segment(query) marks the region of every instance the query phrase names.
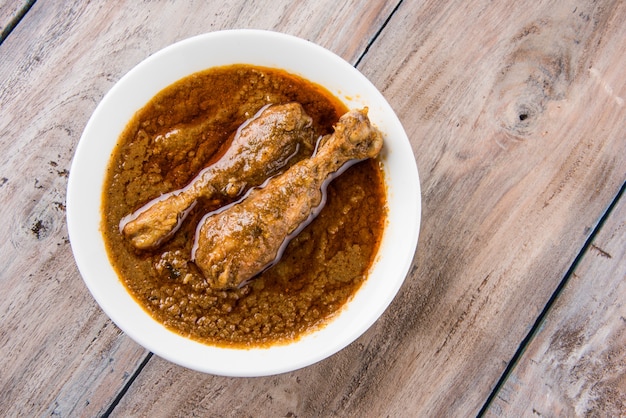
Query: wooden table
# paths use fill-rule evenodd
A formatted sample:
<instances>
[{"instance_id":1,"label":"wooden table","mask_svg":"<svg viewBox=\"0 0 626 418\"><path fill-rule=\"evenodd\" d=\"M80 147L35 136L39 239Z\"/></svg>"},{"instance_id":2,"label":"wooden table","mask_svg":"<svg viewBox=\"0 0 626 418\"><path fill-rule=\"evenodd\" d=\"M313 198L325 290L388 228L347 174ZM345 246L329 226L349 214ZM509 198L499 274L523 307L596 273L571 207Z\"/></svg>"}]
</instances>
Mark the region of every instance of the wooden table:
<instances>
[{"instance_id":1,"label":"wooden table","mask_svg":"<svg viewBox=\"0 0 626 418\"><path fill-rule=\"evenodd\" d=\"M626 414L626 205L626 2L605 0L559 2L398 0L394 1L135 1L0 0L0 215L0 416L151 416L322 417L495 416L617 416ZM395 109L409 136L421 176L423 213L418 249L404 286L384 316L364 335L338 354L305 369L266 378L227 378L190 371L154 356L128 338L104 315L85 287L73 260L65 222L65 196L70 163L85 124L102 96L128 71L147 56L172 43L197 34L228 28L261 28L289 33L323 45L352 63L377 86Z\"/></svg>"}]
</instances>

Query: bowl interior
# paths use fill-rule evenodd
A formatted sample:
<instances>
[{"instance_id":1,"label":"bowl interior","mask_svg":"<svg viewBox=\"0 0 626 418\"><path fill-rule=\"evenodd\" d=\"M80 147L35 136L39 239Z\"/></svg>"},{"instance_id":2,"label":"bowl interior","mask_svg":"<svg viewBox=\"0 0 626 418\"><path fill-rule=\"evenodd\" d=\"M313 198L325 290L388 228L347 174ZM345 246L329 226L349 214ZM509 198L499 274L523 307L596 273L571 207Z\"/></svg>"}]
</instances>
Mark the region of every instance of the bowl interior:
<instances>
[{"instance_id":1,"label":"bowl interior","mask_svg":"<svg viewBox=\"0 0 626 418\"><path fill-rule=\"evenodd\" d=\"M417 169L408 139L397 117L380 92L355 68L328 50L304 40L279 33L253 30L232 30L206 34L184 40L158 52L143 61L124 76L104 97L87 124L76 150L68 181L67 207L68 227L72 249L81 274L88 288L105 313L128 335L141 345L158 355L173 362L198 371L231 376L256 376L282 373L312 364L337 352L356 339L372 325L388 306L404 281L416 249L421 213L420 187ZM382 158L387 186L388 220L376 261L368 278L353 298L332 321L322 328L290 344L248 350L213 347L190 340L168 330L156 321L137 304L120 281L109 262L100 230L102 187L108 161L121 133L132 116L163 88L188 75L211 67L239 63L281 68L324 86L350 108L368 106L370 119L384 133L385 141Z\"/></svg>"}]
</instances>

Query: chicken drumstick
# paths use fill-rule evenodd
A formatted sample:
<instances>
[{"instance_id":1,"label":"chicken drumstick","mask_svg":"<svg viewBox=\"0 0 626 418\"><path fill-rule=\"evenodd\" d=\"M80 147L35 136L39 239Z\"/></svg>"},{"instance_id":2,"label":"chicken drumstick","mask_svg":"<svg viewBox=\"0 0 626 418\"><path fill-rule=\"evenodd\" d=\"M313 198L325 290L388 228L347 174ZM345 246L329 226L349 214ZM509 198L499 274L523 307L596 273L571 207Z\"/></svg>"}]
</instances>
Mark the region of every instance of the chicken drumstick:
<instances>
[{"instance_id":1,"label":"chicken drumstick","mask_svg":"<svg viewBox=\"0 0 626 418\"><path fill-rule=\"evenodd\" d=\"M322 139L322 144L314 156L297 163L281 174L269 180L262 188L252 189L244 199L227 207L206 215L199 223L191 258L214 288L232 288L241 286L278 260L289 241L317 216L324 204L326 185L354 162L377 156L383 144L382 134L370 124L367 114L367 109L351 111L342 116L336 124L334 133Z\"/></svg>"},{"instance_id":2,"label":"chicken drumstick","mask_svg":"<svg viewBox=\"0 0 626 418\"><path fill-rule=\"evenodd\" d=\"M186 187L163 195L149 202L131 214L123 218L120 223L120 230L138 250L155 248L174 234L182 222L199 198L236 197L252 186L256 186L288 165L311 154L314 143L314 135L311 118L297 102L289 104L265 106L253 117L239 127L228 150L216 163L202 170Z\"/></svg>"}]
</instances>

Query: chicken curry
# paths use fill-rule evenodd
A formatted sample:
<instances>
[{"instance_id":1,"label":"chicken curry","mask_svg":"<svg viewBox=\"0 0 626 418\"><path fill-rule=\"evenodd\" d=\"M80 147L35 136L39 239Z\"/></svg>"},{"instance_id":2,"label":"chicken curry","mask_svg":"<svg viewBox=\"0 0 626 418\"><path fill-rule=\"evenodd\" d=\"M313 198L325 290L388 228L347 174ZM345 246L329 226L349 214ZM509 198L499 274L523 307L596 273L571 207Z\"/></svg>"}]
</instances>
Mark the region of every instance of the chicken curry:
<instances>
[{"instance_id":1,"label":"chicken curry","mask_svg":"<svg viewBox=\"0 0 626 418\"><path fill-rule=\"evenodd\" d=\"M383 142L379 132L367 121L367 111L348 111L342 103L321 87L281 70L242 65L215 68L186 77L163 90L133 117L120 137L109 164L103 193L102 230L111 263L129 292L148 313L172 331L207 344L243 348L289 342L328 322L361 286L376 255L386 219L385 186L379 160L374 158ZM357 141L356 151L347 151L349 141ZM241 234L243 219L254 220ZM230 273L245 271L243 276Z\"/></svg>"}]
</instances>

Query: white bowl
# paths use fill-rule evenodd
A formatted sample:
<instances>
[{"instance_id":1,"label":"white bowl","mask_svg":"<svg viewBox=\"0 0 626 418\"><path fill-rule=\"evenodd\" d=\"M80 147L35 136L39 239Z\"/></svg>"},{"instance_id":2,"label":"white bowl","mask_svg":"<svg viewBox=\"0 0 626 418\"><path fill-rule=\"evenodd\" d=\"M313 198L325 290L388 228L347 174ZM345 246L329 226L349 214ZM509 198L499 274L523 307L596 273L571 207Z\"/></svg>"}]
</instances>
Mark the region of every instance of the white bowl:
<instances>
[{"instance_id":1,"label":"white bowl","mask_svg":"<svg viewBox=\"0 0 626 418\"><path fill-rule=\"evenodd\" d=\"M147 58L120 79L101 101L87 124L76 150L71 168L67 196L67 214L69 235L76 262L87 287L106 314L132 339L154 353L177 364L199 371L227 376L260 376L287 372L315 363L337 352L355 340L371 326L387 308L405 279L416 248L421 214L420 188L417 168L407 136L393 110L378 90L353 66L322 47L298 38L279 33L254 30L231 30L205 34L184 40L168 47ZM110 264L100 230L102 191L106 167L112 151L121 133L132 116L163 88L188 75L211 67L242 63L283 69L324 86L350 108L368 106L370 119L384 134L383 162L387 187L388 221L376 260L367 279L355 295L332 321L320 329L290 344L251 349L220 348L203 344L169 331L142 309L127 291Z\"/></svg>"}]
</instances>

